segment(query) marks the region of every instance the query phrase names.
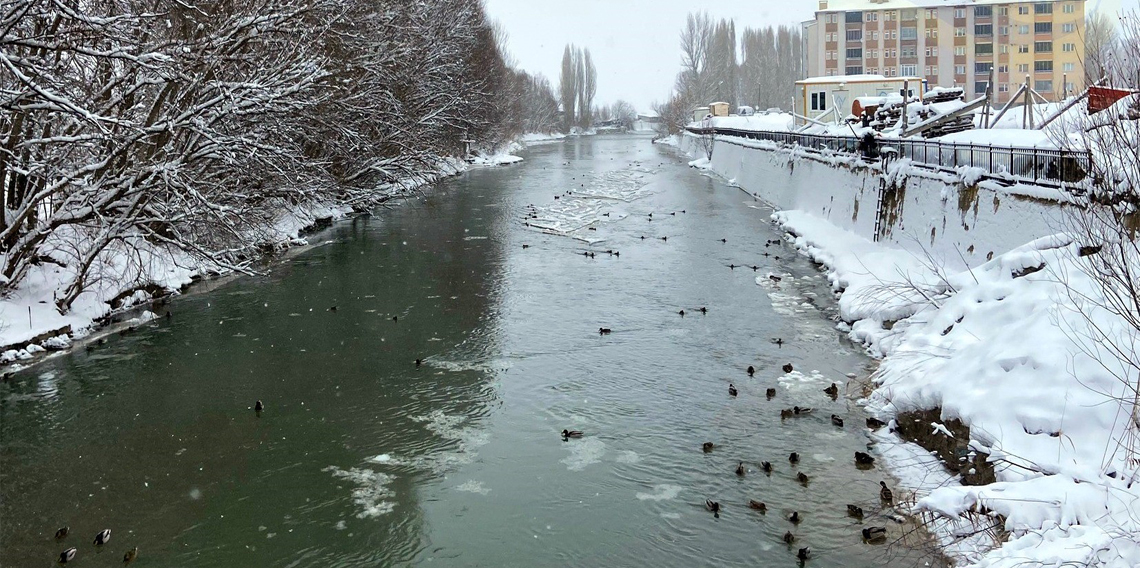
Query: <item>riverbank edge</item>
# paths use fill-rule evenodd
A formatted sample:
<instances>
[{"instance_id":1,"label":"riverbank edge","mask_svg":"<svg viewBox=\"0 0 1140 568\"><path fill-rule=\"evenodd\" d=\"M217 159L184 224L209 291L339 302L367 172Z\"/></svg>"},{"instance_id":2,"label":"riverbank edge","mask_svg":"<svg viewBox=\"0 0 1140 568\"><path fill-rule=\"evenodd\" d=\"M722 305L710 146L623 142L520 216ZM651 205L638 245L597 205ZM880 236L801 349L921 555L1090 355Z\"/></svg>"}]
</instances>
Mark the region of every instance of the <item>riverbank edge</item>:
<instances>
[{"instance_id":1,"label":"riverbank edge","mask_svg":"<svg viewBox=\"0 0 1140 568\"><path fill-rule=\"evenodd\" d=\"M1080 561L1093 566L1136 566L1140 556L1140 521L1123 504L1140 499L1135 470L1118 458L1107 462L1083 451L1126 436L1119 425L1133 410L1087 400L1090 394L1119 390L1119 378L1061 360L1080 348L1070 334L1081 325L1121 324L1110 313L1087 313L1063 300L1067 296L1095 297L1098 286L1083 270L1080 258L1085 248L1066 234L1050 234L1014 248L999 246L982 265L947 271L940 258L877 243L814 212L776 208L771 220L787 233L799 252L825 268L839 300L842 321L836 326L880 361L880 370L867 379L868 391L860 403L890 426L869 434L885 466L906 488L901 500L940 544L937 550L953 564L1007 568L1029 560L1036 566L1053 567ZM992 481L992 473L967 467L956 475L938 448L957 435L967 437L948 445L965 445L967 460L1002 463L1001 479ZM1041 433L1074 447L1046 457L1026 440ZM987 347L1031 362L1032 381L1026 381ZM972 417L992 427L996 424L1016 430L996 438L984 428L951 430ZM1056 392L1067 407L1030 400L1025 392ZM1024 426L1039 416L1057 416L1064 424L1049 424L1043 433ZM957 327L956 336L986 330L974 345L947 337ZM706 160L696 159L689 164L725 179ZM969 395L979 392L988 397L981 410ZM902 424L929 417L934 411L941 419L921 424ZM1022 340L1001 337L1010 326ZM729 181L748 195L758 197L754 190ZM1004 384L1006 390L989 393L988 386ZM1004 310L1008 322L987 312ZM938 301L924 295L933 289ZM1080 351L1095 364L1100 360Z\"/></svg>"},{"instance_id":2,"label":"riverbank edge","mask_svg":"<svg viewBox=\"0 0 1140 568\"><path fill-rule=\"evenodd\" d=\"M0 329L0 382L7 380L14 374L32 367L53 357L66 354L78 347L159 318L154 311L174 299L241 274L202 262L193 266L180 268L178 276L163 283L150 279L145 286L117 284L110 292L114 298L133 289L148 288L151 294L144 298L127 297L120 307L112 307L108 302L104 311L85 314L64 325L19 337ZM312 202L278 211L275 228L279 236L270 242L254 243L262 252L259 260L267 272L276 264L315 246L304 238L327 228L336 222L372 214L375 209L395 201L416 198L420 189L477 168L514 165L524 159L515 155L531 145L563 142L565 135L527 134L491 153L492 158L469 163L456 158L445 159L433 170L380 187L367 203L353 205ZM25 307L9 302L9 309Z\"/></svg>"}]
</instances>

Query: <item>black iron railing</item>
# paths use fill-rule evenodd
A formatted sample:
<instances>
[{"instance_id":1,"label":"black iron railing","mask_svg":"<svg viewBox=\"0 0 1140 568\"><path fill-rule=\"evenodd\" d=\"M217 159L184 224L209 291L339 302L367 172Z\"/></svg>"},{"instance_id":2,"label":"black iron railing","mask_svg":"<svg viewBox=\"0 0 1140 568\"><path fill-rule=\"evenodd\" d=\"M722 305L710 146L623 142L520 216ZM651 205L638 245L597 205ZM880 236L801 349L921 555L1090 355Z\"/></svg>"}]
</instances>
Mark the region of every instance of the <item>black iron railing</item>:
<instances>
[{"instance_id":1,"label":"black iron railing","mask_svg":"<svg viewBox=\"0 0 1140 568\"><path fill-rule=\"evenodd\" d=\"M936 140L879 138L876 142L878 153L894 151L898 157L908 158L917 163L948 170L964 167L980 168L990 176L1001 179L1010 178L1034 182L1049 182L1053 185L1078 183L1086 179L1090 170L1090 159L1087 151L1035 148L1024 148L977 144L941 142ZM710 128L706 129L688 128L689 132L698 135L716 135L774 142L788 147L797 146L814 150L853 154L863 154L858 138L851 136L808 134L774 131L757 131L726 128Z\"/></svg>"}]
</instances>

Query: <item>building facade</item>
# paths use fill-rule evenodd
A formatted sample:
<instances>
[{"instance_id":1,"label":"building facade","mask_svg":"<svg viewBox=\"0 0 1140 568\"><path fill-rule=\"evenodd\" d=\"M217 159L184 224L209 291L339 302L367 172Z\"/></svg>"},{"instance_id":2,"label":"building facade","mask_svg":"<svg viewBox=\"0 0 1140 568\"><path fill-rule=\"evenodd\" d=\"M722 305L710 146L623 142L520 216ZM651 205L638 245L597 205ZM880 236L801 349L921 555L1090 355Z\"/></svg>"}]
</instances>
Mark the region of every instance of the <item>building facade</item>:
<instances>
[{"instance_id":1,"label":"building facade","mask_svg":"<svg viewBox=\"0 0 1140 568\"><path fill-rule=\"evenodd\" d=\"M968 99L984 94L992 73L996 102L1005 103L1028 79L1029 85L1048 100L1058 100L1066 94L1080 93L1084 88L1084 42L1085 0L1060 0L1029 2L982 0L821 0L814 20L803 23L807 77L871 74L924 77L930 86L963 87Z\"/></svg>"}]
</instances>

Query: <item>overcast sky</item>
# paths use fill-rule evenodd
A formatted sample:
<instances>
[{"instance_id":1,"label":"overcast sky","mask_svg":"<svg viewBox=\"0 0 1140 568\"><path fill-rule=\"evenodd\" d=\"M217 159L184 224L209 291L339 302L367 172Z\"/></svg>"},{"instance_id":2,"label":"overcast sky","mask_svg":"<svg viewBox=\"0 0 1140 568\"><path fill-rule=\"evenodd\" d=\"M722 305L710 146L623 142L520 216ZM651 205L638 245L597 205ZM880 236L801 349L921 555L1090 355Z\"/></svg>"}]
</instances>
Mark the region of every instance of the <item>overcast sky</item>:
<instances>
[{"instance_id":1,"label":"overcast sky","mask_svg":"<svg viewBox=\"0 0 1140 568\"><path fill-rule=\"evenodd\" d=\"M666 99L680 65L679 34L688 13L706 9L715 19L733 18L739 33L743 28L782 24L795 25L812 17L819 0L719 0L715 2L699 2L691 0L485 0L489 15L500 22L509 34L509 51L522 69L543 74L557 87L562 51L567 42L590 48L598 73L596 104L608 104L618 99L628 100L640 110L647 110L652 101ZM1115 13L1123 8L1140 7L1140 0L1087 0L1089 9L1101 6Z\"/></svg>"}]
</instances>

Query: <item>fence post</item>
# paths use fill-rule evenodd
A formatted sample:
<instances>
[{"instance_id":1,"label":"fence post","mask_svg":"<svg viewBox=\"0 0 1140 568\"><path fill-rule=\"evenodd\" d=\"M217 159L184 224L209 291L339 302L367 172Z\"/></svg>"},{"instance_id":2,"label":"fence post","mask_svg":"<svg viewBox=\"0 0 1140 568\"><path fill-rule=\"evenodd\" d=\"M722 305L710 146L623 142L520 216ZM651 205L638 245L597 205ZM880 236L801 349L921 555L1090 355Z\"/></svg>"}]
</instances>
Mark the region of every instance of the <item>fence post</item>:
<instances>
[{"instance_id":1,"label":"fence post","mask_svg":"<svg viewBox=\"0 0 1140 568\"><path fill-rule=\"evenodd\" d=\"M1033 178L1035 181L1039 179L1038 172L1038 150L1035 145L1033 149Z\"/></svg>"}]
</instances>

